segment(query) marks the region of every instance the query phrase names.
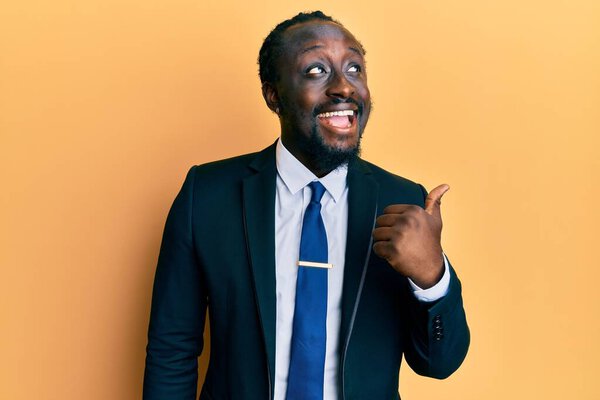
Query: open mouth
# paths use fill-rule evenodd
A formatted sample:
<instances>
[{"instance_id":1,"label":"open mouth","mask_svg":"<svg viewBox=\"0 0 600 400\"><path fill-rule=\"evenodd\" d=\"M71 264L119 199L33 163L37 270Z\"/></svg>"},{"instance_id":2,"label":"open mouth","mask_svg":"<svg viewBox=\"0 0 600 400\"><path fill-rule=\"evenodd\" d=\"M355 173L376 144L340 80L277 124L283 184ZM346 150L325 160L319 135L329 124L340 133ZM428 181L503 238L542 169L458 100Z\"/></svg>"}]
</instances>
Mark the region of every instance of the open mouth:
<instances>
[{"instance_id":1,"label":"open mouth","mask_svg":"<svg viewBox=\"0 0 600 400\"><path fill-rule=\"evenodd\" d=\"M354 124L356 120L356 111L352 110L342 110L338 111L334 111L321 113L317 115L317 116L321 122L335 128L342 129L346 129L351 128Z\"/></svg>"}]
</instances>

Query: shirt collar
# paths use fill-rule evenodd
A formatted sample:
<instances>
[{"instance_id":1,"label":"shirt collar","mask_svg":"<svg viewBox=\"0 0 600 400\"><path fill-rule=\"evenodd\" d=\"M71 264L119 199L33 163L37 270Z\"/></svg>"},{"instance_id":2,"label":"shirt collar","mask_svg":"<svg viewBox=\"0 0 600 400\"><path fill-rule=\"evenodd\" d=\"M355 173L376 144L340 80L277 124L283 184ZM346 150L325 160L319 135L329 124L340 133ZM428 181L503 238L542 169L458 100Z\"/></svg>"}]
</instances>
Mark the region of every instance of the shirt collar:
<instances>
[{"instance_id":1,"label":"shirt collar","mask_svg":"<svg viewBox=\"0 0 600 400\"><path fill-rule=\"evenodd\" d=\"M318 178L285 148L280 138L276 146L276 163L278 174L290 192L295 194L313 181L320 181L336 203L339 200L346 186L346 180L348 169L347 163L338 167L322 178Z\"/></svg>"}]
</instances>

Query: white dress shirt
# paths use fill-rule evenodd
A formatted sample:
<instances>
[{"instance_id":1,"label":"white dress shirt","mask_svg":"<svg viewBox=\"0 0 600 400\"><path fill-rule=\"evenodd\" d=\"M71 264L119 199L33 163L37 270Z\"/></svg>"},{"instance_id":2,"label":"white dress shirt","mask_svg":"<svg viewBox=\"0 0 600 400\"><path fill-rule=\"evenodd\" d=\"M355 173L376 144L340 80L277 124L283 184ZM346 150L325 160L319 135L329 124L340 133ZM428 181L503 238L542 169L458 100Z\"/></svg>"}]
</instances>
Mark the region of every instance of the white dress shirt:
<instances>
[{"instance_id":1,"label":"white dress shirt","mask_svg":"<svg viewBox=\"0 0 600 400\"><path fill-rule=\"evenodd\" d=\"M276 182L275 225L276 287L276 338L274 400L285 400L295 304L296 283L302 223L305 211L311 199L311 189L307 185L311 182L317 180L322 183L326 190L321 201L321 213L327 235L328 247L328 261L334 266L328 272L327 315L327 333L324 386L324 400L338 399L337 381L339 354L339 330L341 318L341 302L344 270L348 217L348 190L346 180L348 170L346 165L341 166L324 177L318 178L290 153L279 140L276 147L276 162L278 174ZM423 290L409 280L415 295L420 301L434 301L445 295L448 289L450 278L447 261L444 256L446 270L440 282L431 288Z\"/></svg>"}]
</instances>

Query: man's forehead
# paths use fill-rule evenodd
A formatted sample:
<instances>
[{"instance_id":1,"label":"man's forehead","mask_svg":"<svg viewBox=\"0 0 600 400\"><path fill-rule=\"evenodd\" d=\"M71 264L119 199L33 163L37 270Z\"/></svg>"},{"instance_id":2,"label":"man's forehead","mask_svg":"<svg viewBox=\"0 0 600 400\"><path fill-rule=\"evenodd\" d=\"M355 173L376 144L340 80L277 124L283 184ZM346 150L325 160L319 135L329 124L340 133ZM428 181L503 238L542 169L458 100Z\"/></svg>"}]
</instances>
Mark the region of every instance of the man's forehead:
<instances>
[{"instance_id":1,"label":"man's forehead","mask_svg":"<svg viewBox=\"0 0 600 400\"><path fill-rule=\"evenodd\" d=\"M345 41L352 47L361 48L361 46L351 33L337 23L326 21L309 21L304 23L298 24L291 27L286 30L285 35L286 46L296 51L301 51L310 46L316 45L321 40L326 40L331 39Z\"/></svg>"}]
</instances>

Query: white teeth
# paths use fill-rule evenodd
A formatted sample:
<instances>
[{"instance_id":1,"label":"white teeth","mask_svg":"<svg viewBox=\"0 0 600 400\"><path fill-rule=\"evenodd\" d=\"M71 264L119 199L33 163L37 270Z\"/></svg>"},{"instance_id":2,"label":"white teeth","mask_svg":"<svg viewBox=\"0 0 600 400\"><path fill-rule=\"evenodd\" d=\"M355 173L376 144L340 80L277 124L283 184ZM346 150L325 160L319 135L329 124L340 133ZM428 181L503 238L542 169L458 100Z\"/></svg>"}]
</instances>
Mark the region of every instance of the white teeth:
<instances>
[{"instance_id":1,"label":"white teeth","mask_svg":"<svg viewBox=\"0 0 600 400\"><path fill-rule=\"evenodd\" d=\"M354 115L354 111L352 110L343 110L339 111L327 112L319 114L318 117L322 118L326 118L334 116L350 116Z\"/></svg>"}]
</instances>

